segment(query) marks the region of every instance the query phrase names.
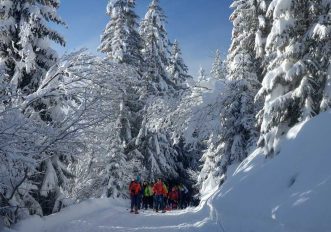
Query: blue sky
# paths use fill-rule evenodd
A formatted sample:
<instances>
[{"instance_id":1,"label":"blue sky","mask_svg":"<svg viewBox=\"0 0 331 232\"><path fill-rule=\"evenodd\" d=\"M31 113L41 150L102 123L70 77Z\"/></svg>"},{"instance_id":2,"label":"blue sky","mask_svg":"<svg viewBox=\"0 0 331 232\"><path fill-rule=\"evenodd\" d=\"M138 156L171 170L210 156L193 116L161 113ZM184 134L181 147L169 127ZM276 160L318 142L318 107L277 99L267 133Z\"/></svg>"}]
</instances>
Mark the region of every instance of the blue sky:
<instances>
[{"instance_id":1,"label":"blue sky","mask_svg":"<svg viewBox=\"0 0 331 232\"><path fill-rule=\"evenodd\" d=\"M195 75L201 65L208 70L210 68L216 49L220 49L224 57L228 49L230 44L232 24L228 20L231 13L229 6L232 0L161 0L161 6L164 10L169 22L166 25L170 40L177 39L180 43L185 61L190 69L190 73ZM106 7L108 0L62 0L59 14L67 24L69 28L58 27L54 27L63 34L67 42L66 48L56 47L60 54L73 51L83 47L89 48L92 52L96 52L100 39L100 35L110 18L106 15ZM136 0L136 12L142 19L151 0Z\"/></svg>"}]
</instances>

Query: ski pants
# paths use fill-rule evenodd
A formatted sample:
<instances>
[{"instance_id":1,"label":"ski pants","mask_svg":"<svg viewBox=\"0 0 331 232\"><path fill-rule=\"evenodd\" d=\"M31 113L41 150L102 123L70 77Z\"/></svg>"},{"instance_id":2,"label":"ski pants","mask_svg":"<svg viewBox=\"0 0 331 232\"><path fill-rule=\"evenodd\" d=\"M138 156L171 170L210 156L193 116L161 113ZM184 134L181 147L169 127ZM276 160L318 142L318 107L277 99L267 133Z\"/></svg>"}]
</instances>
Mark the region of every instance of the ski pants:
<instances>
[{"instance_id":1,"label":"ski pants","mask_svg":"<svg viewBox=\"0 0 331 232\"><path fill-rule=\"evenodd\" d=\"M163 210L164 208L163 209L164 205L164 202L163 195L156 195L156 204L155 209L158 210Z\"/></svg>"},{"instance_id":2,"label":"ski pants","mask_svg":"<svg viewBox=\"0 0 331 232\"><path fill-rule=\"evenodd\" d=\"M138 209L139 200L139 196L137 195L131 195L131 210L136 209Z\"/></svg>"}]
</instances>

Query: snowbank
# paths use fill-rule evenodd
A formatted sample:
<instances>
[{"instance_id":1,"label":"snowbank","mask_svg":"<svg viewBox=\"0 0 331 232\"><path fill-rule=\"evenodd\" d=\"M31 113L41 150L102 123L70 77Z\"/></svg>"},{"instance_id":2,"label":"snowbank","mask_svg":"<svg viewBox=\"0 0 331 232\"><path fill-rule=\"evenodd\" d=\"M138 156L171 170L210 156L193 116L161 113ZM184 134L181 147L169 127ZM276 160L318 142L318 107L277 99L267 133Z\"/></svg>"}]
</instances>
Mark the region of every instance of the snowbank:
<instances>
[{"instance_id":1,"label":"snowbank","mask_svg":"<svg viewBox=\"0 0 331 232\"><path fill-rule=\"evenodd\" d=\"M309 121L292 128L283 141L280 154L271 159L266 159L259 149L253 152L237 169L227 180L211 202L217 210L225 231L230 232L247 232L251 231L258 232L327 232L331 231L331 150L331 112L321 114L321 115Z\"/></svg>"}]
</instances>

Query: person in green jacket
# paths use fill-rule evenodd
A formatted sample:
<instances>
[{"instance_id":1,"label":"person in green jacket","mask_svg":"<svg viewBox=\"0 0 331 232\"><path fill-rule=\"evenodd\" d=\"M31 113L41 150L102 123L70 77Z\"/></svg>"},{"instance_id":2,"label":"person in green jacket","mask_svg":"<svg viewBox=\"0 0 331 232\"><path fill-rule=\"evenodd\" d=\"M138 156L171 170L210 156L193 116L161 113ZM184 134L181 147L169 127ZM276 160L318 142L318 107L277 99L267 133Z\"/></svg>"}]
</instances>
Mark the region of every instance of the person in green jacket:
<instances>
[{"instance_id":1,"label":"person in green jacket","mask_svg":"<svg viewBox=\"0 0 331 232\"><path fill-rule=\"evenodd\" d=\"M146 211L148 209L148 205L150 205L150 207L152 207L151 202L152 202L154 201L150 199L153 198L153 191L151 185L145 181L143 184L143 209L144 207Z\"/></svg>"}]
</instances>

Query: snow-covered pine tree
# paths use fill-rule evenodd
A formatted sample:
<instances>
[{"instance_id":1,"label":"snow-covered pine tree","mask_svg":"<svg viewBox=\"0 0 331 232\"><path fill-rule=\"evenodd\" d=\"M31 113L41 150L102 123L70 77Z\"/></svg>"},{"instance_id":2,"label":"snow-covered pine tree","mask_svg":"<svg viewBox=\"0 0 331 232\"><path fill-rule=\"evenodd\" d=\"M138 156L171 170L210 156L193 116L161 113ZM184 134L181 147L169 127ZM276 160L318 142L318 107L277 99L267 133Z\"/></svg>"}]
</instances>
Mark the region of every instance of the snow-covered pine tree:
<instances>
[{"instance_id":1,"label":"snow-covered pine tree","mask_svg":"<svg viewBox=\"0 0 331 232\"><path fill-rule=\"evenodd\" d=\"M234 11L230 18L234 24L232 42L228 59L229 82L224 95L222 112L221 113L221 141L224 145L222 157L220 160L220 165L224 174L228 166L236 162L240 162L246 158L258 135L256 124L255 116L259 109L259 105L254 102L254 98L258 91L259 86L258 77L258 71L261 63L256 59L255 46L255 34L258 27L256 14L257 4L254 0L245 1L237 0L232 5Z\"/></svg>"},{"instance_id":2,"label":"snow-covered pine tree","mask_svg":"<svg viewBox=\"0 0 331 232\"><path fill-rule=\"evenodd\" d=\"M140 120L134 124L140 126L138 134L134 136L135 144L130 144L128 147L130 154L144 157L144 161L143 166L145 170L140 170L151 180L160 176L167 178L177 178L182 166L178 159L179 155L173 143L170 131L162 126L165 120L163 113L168 112L168 108L174 100L179 94L172 90L177 90L183 87L183 82L188 79L187 69L181 57L181 53L177 42L173 50L172 63L170 63L169 56L169 42L165 28L166 16L161 8L158 0L153 0L149 6L148 10L140 26L140 33L144 42L144 46L142 51L145 64L146 64L142 85L140 99L143 99L144 107L136 114Z\"/></svg>"},{"instance_id":3,"label":"snow-covered pine tree","mask_svg":"<svg viewBox=\"0 0 331 232\"><path fill-rule=\"evenodd\" d=\"M178 159L179 155L175 148L168 129L162 125L166 119L163 113L167 111L168 103L167 98L163 100L164 96L152 101L150 106L145 106L143 112L141 126L138 134L135 139L135 145L132 150L131 154L134 155L143 156L144 159L143 164L143 169L140 170L141 174L146 176L148 180L153 181L159 177L174 179L178 178L181 170L181 163Z\"/></svg>"},{"instance_id":4,"label":"snow-covered pine tree","mask_svg":"<svg viewBox=\"0 0 331 232\"><path fill-rule=\"evenodd\" d=\"M110 0L107 6L107 14L111 17L110 21L107 25L101 38L101 44L99 48L100 51L107 54L108 58L116 62L121 63L132 65L135 67L140 68L142 60L141 50L142 48L142 41L137 29L139 25L138 25L137 21L138 17L134 11L135 5L135 0Z\"/></svg>"},{"instance_id":5,"label":"snow-covered pine tree","mask_svg":"<svg viewBox=\"0 0 331 232\"><path fill-rule=\"evenodd\" d=\"M258 27L258 19L256 13L256 0L249 0L245 1L241 0L235 0L231 6L234 10L229 19L233 22L232 41L231 46L229 50L229 54L227 59L229 76L228 74L229 79L234 80L243 79L243 70L238 70L238 68L246 69L246 67L241 65L239 66L235 65L245 61L242 59L249 59L249 62L253 62L253 64L248 64L247 67L253 65L256 67L251 70L257 70L258 66L255 60L255 54L254 50L255 44L255 34ZM234 64L234 66L231 65Z\"/></svg>"},{"instance_id":6,"label":"snow-covered pine tree","mask_svg":"<svg viewBox=\"0 0 331 232\"><path fill-rule=\"evenodd\" d=\"M226 77L226 71L224 63L222 60L220 51L217 48L214 62L212 66L212 68L210 74L214 79L220 80L224 80Z\"/></svg>"},{"instance_id":7,"label":"snow-covered pine tree","mask_svg":"<svg viewBox=\"0 0 331 232\"><path fill-rule=\"evenodd\" d=\"M205 69L201 66L200 67L198 72L198 76L197 78L198 82L202 82L203 81L208 82L209 80L209 78L206 73Z\"/></svg>"},{"instance_id":8,"label":"snow-covered pine tree","mask_svg":"<svg viewBox=\"0 0 331 232\"><path fill-rule=\"evenodd\" d=\"M315 74L314 78L320 77L320 81L322 88L318 90L322 92L322 98L320 106L320 110L324 111L329 109L331 106L331 58L330 60L331 54L331 2L329 1L315 0L310 2L310 8L309 6L310 14L310 18L311 24L309 29L307 38L307 42L310 46L309 53L308 57L306 58L314 62L309 66L312 74ZM320 96L321 92L317 94Z\"/></svg>"},{"instance_id":9,"label":"snow-covered pine tree","mask_svg":"<svg viewBox=\"0 0 331 232\"><path fill-rule=\"evenodd\" d=\"M265 154L271 156L279 152L279 140L289 129L297 123L305 120L319 113L320 109L320 105L323 93L320 89L323 89L326 77L328 62L327 53L330 48L325 51L322 51L323 44L329 40L330 36L323 25L328 25L328 23L330 4L323 1L305 1L295 0L289 1L273 0L270 5L268 11L268 15L272 15L273 23L271 31L267 39L266 48L268 58L267 69L268 71L263 80L262 87L257 96L258 97L264 97L264 106L259 114L259 118L261 125L261 135L259 141L259 145L265 147ZM315 27L320 21L324 28L320 30ZM327 11L320 10L326 6Z\"/></svg>"},{"instance_id":10,"label":"snow-covered pine tree","mask_svg":"<svg viewBox=\"0 0 331 232\"><path fill-rule=\"evenodd\" d=\"M224 181L228 167L235 163L239 163L245 159L253 147L258 136L258 131L256 124L255 116L259 109L254 99L259 87L258 76L257 72L259 64L255 57L255 34L257 27L256 2L252 0L245 1L241 0L235 0L231 6L235 10L230 18L234 26L232 35L232 43L229 52L227 64L228 75L225 89L222 94L220 120L221 123L219 135L215 135L211 138L213 143L202 157L203 165L198 184L202 185L202 192L205 185L210 185L216 186Z\"/></svg>"},{"instance_id":11,"label":"snow-covered pine tree","mask_svg":"<svg viewBox=\"0 0 331 232\"><path fill-rule=\"evenodd\" d=\"M55 51L50 48L49 41L53 41L62 45L66 44L63 37L57 32L49 28L48 22L65 25L56 12L59 6L59 0L50 0L40 1L34 0L30 1L26 0L18 1L14 0L0 1L0 7L1 11L0 16L0 63L0 67L5 67L5 76L2 81L6 85L5 92L10 92L15 95L18 90L26 95L31 93L37 89L42 77L46 72L57 60L57 55Z\"/></svg>"},{"instance_id":12,"label":"snow-covered pine tree","mask_svg":"<svg viewBox=\"0 0 331 232\"><path fill-rule=\"evenodd\" d=\"M146 66L145 80L146 78L151 92L165 91L173 89L176 87L172 80L168 77L166 69L169 64L169 42L167 32L165 28L166 18L165 14L160 6L159 0L152 0L151 4L149 5L148 10L144 18L141 23L140 28L140 34L142 38L144 43L142 52L144 61Z\"/></svg>"},{"instance_id":13,"label":"snow-covered pine tree","mask_svg":"<svg viewBox=\"0 0 331 232\"><path fill-rule=\"evenodd\" d=\"M265 46L267 37L270 32L271 26L271 22L272 18L267 16L267 11L270 4L272 0L258 0L256 1L257 5L256 12L258 19L258 28L256 32L255 39L255 45L256 57L262 59L264 59L265 51Z\"/></svg>"},{"instance_id":14,"label":"snow-covered pine tree","mask_svg":"<svg viewBox=\"0 0 331 232\"><path fill-rule=\"evenodd\" d=\"M176 39L172 45L171 53L169 61L169 65L167 68L167 70L171 79L176 85L181 86L185 83L186 83L189 78L191 78L192 77L188 75L188 68L184 62L183 58L182 57L182 53L178 43Z\"/></svg>"},{"instance_id":15,"label":"snow-covered pine tree","mask_svg":"<svg viewBox=\"0 0 331 232\"><path fill-rule=\"evenodd\" d=\"M180 164L177 160L178 153L171 145L171 141L168 137L168 132L160 130L154 133L149 131L146 142L145 147L145 152L147 160L147 166L149 180L156 180L159 176L169 179L178 179L178 167Z\"/></svg>"}]
</instances>

